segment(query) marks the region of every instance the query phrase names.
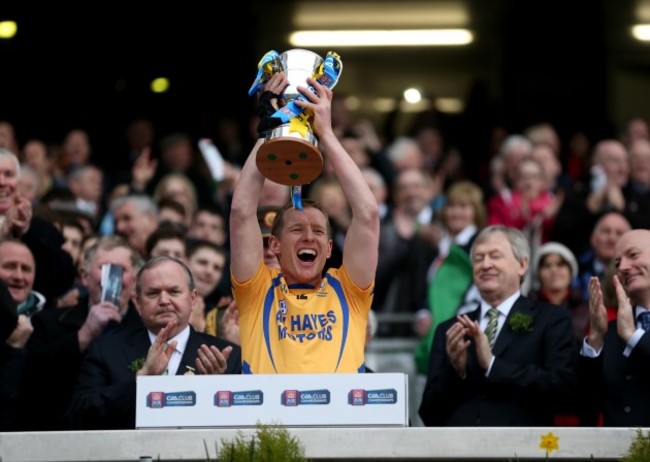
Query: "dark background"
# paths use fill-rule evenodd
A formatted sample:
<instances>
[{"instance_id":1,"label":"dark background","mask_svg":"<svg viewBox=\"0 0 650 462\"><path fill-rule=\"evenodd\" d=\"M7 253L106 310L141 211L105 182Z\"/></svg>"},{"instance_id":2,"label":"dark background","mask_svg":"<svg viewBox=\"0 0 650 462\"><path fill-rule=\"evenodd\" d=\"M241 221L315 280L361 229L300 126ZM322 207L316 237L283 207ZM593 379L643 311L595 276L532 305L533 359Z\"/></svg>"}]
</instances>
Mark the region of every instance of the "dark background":
<instances>
[{"instance_id":1,"label":"dark background","mask_svg":"<svg viewBox=\"0 0 650 462\"><path fill-rule=\"evenodd\" d=\"M165 10L159 3L156 11L121 9L112 4L103 8L94 2L74 10L52 5L14 8L13 12L5 11L0 14L18 21L18 33L12 41L0 41L0 57L3 64L0 74L0 118L14 123L19 144L34 136L50 142L60 142L68 130L81 127L89 132L95 156L107 160L124 141L124 129L129 121L139 116L154 121L158 136L172 131L187 131L196 136L210 136L215 117L226 113L241 119L247 115L252 103L246 92L254 76L258 59L252 49L255 21L247 2L234 2L228 6L231 13L227 16L213 5L179 5ZM150 93L148 85L156 76L165 76L171 79L170 92L163 94Z\"/></svg>"},{"instance_id":2,"label":"dark background","mask_svg":"<svg viewBox=\"0 0 650 462\"><path fill-rule=\"evenodd\" d=\"M254 103L246 94L265 51L289 49L285 34L291 28L291 12L300 1L239 0L228 4L188 2L147 4L94 2L75 7L50 3L38 6L24 2L5 2L0 9L0 18L18 21L18 35L12 40L0 40L0 119L14 123L20 145L33 136L49 142L60 142L67 131L78 127L89 131L95 160L107 164L123 147L126 123L139 116L153 120L158 137L173 131L186 131L195 137L214 136L216 119L233 116L245 131ZM342 94L358 94L363 103L359 114L371 118L380 130L386 129L386 115L374 113L368 99L376 97L398 97L404 86L418 83L431 93L462 98L465 104L464 113L442 117L451 142L482 156L492 127L498 123L513 133L541 120L555 124L564 140L577 130L585 131L593 141L615 134L627 119L634 116L650 117L650 45L634 41L629 34L637 6L645 1L587 0L532 2L516 0L452 0L466 5L476 40L471 46L455 48L367 49L339 50L346 67L337 91ZM171 78L171 90L165 94L151 94L148 83L160 74ZM371 11L382 7L383 0L362 2Z\"/></svg>"}]
</instances>

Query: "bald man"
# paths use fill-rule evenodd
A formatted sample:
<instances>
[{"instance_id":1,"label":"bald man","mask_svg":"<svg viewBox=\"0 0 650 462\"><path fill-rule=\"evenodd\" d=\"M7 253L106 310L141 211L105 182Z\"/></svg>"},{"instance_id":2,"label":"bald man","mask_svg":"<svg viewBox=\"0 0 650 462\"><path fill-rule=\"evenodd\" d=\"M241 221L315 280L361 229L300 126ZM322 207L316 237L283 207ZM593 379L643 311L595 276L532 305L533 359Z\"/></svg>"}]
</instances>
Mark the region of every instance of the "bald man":
<instances>
[{"instance_id":1,"label":"bald man","mask_svg":"<svg viewBox=\"0 0 650 462\"><path fill-rule=\"evenodd\" d=\"M584 398L593 417L602 412L604 426L616 427L650 427L650 333L650 320L644 321L650 314L650 230L635 229L627 232L620 238L616 246L614 261L617 271L613 277L618 303L617 319L609 322L598 277L591 278L589 291L590 331L582 346L579 367L580 390L584 390Z\"/></svg>"}]
</instances>

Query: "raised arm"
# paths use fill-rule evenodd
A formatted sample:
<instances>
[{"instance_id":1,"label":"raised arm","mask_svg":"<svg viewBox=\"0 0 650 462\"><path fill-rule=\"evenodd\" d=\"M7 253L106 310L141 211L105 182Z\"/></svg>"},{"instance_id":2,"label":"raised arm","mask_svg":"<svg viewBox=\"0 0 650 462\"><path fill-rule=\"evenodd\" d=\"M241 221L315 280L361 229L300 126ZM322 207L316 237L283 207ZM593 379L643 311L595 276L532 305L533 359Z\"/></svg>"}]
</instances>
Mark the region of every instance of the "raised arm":
<instances>
[{"instance_id":1,"label":"raised arm","mask_svg":"<svg viewBox=\"0 0 650 462\"><path fill-rule=\"evenodd\" d=\"M374 279L378 260L379 224L378 204L359 168L342 146L332 130L331 119L331 111L332 91L311 78L307 82L317 90L315 95L303 87L299 87L300 92L309 100L296 102L302 107L312 111L314 115L313 128L319 140L319 144L344 192L352 210L352 218L351 223L347 231L343 253L343 263L351 279L357 286L364 288L368 287Z\"/></svg>"},{"instance_id":2,"label":"raised arm","mask_svg":"<svg viewBox=\"0 0 650 462\"><path fill-rule=\"evenodd\" d=\"M256 165L256 154L257 150L265 140L258 139L243 167L236 184L231 204L230 219L230 245L231 261L230 266L232 275L237 282L245 282L251 278L263 259L263 242L260 228L257 219L257 205L264 180Z\"/></svg>"},{"instance_id":3,"label":"raised arm","mask_svg":"<svg viewBox=\"0 0 650 462\"><path fill-rule=\"evenodd\" d=\"M231 204L230 219L230 230L231 274L237 282L245 282L253 276L263 259L263 241L260 228L257 219L257 207L265 178L259 171L256 164L256 154L265 139L259 138L248 157L242 169L236 184ZM280 95L287 84L285 73L275 73L265 85L263 91L268 91ZM274 105L277 106L277 101L273 101Z\"/></svg>"}]
</instances>

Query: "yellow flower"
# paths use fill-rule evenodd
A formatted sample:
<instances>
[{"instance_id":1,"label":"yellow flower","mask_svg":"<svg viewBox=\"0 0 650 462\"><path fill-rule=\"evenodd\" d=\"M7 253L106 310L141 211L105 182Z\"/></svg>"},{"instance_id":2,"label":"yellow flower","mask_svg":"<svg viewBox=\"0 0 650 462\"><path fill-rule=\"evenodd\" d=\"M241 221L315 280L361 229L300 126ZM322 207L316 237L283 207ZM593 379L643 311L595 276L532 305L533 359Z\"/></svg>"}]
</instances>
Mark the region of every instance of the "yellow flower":
<instances>
[{"instance_id":1,"label":"yellow flower","mask_svg":"<svg viewBox=\"0 0 650 462\"><path fill-rule=\"evenodd\" d=\"M546 450L546 455L550 454L554 450L558 450L559 448L558 442L559 438L555 436L551 431L547 434L541 436L541 441L539 447Z\"/></svg>"}]
</instances>

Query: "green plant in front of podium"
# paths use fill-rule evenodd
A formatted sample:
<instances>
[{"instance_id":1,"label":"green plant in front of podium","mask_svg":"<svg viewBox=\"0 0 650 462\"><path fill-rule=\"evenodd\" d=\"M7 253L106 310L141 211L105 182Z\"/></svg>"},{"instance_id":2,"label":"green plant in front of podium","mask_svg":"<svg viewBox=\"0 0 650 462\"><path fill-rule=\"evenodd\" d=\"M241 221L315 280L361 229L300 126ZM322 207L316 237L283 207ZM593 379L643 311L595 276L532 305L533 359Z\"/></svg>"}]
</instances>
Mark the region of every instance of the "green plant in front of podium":
<instances>
[{"instance_id":1,"label":"green plant in front of podium","mask_svg":"<svg viewBox=\"0 0 650 462\"><path fill-rule=\"evenodd\" d=\"M650 431L644 435L642 429L637 429L635 438L633 439L627 452L621 460L621 462L645 462L650 461Z\"/></svg>"},{"instance_id":2,"label":"green plant in front of podium","mask_svg":"<svg viewBox=\"0 0 650 462\"><path fill-rule=\"evenodd\" d=\"M240 431L233 440L221 439L221 447L218 453L218 462L307 462L304 453L304 448L299 439L289 433L287 429L279 425L269 425L257 424L255 434L251 437L247 437Z\"/></svg>"}]
</instances>

